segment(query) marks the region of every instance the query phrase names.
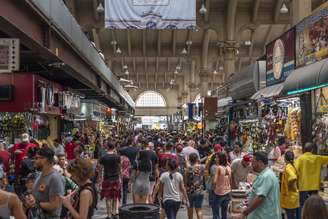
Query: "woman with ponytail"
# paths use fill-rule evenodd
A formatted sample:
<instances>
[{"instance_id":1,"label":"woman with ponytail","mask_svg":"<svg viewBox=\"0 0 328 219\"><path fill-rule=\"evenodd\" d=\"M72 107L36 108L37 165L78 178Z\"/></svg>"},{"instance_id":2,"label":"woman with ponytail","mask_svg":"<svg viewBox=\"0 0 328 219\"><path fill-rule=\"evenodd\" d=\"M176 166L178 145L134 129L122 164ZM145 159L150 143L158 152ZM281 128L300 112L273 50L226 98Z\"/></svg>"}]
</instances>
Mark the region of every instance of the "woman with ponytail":
<instances>
[{"instance_id":1,"label":"woman with ponytail","mask_svg":"<svg viewBox=\"0 0 328 219\"><path fill-rule=\"evenodd\" d=\"M189 206L188 196L187 195L186 190L184 186L183 177L178 171L178 165L176 159L168 159L166 165L167 163L167 171L162 174L160 178L159 193L159 199L162 200L162 204L166 214L167 219L176 219L178 210L179 210L182 200L181 194L183 194L185 200L188 206Z\"/></svg>"},{"instance_id":2,"label":"woman with ponytail","mask_svg":"<svg viewBox=\"0 0 328 219\"><path fill-rule=\"evenodd\" d=\"M284 171L281 176L281 187L280 196L281 208L285 209L286 214L288 219L300 219L299 200L299 192L297 184L298 184L298 178L296 169L294 165L294 155L292 151L287 151L284 156L286 164Z\"/></svg>"}]
</instances>

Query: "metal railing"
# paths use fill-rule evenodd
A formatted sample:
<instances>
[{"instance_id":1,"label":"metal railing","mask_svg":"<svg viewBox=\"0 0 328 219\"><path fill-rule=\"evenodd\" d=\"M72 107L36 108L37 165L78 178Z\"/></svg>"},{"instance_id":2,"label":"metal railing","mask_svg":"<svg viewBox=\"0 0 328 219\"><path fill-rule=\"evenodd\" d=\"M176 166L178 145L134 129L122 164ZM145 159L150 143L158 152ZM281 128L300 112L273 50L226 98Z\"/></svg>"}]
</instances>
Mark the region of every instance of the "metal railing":
<instances>
[{"instance_id":1,"label":"metal railing","mask_svg":"<svg viewBox=\"0 0 328 219\"><path fill-rule=\"evenodd\" d=\"M127 92L120 84L111 71L107 66L104 61L100 56L97 50L93 46L90 41L82 31L80 26L70 12L62 0L29 0L39 9L59 31L63 34L73 47L79 51L79 52L92 66L95 69L105 78L109 81L111 85L129 105L133 108L135 107L135 103Z\"/></svg>"}]
</instances>

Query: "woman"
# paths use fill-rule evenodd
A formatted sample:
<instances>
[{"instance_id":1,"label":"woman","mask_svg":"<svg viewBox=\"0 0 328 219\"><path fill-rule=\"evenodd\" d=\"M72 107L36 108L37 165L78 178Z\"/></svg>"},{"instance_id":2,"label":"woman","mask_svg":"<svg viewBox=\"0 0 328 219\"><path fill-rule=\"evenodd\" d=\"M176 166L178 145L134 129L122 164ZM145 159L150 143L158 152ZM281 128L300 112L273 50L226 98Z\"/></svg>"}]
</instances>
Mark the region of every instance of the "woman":
<instances>
[{"instance_id":1,"label":"woman","mask_svg":"<svg viewBox=\"0 0 328 219\"><path fill-rule=\"evenodd\" d=\"M0 218L7 219L8 219L12 216L17 219L26 219L22 205L17 195L12 193L9 193L5 191L0 188ZM0 181L2 181L5 175L2 169L0 169Z\"/></svg>"},{"instance_id":2,"label":"woman","mask_svg":"<svg viewBox=\"0 0 328 219\"><path fill-rule=\"evenodd\" d=\"M209 206L212 206L213 202L214 191L213 184L213 180L215 176L217 169L216 158L215 154L214 156L211 156L208 166L208 170L207 170L209 174L208 179L206 181L206 191L208 192L209 202Z\"/></svg>"},{"instance_id":3,"label":"woman","mask_svg":"<svg viewBox=\"0 0 328 219\"><path fill-rule=\"evenodd\" d=\"M218 165L216 173L213 180L213 189L214 187L213 202L212 208L213 214L213 219L227 219L227 214L228 206L230 201L231 183L231 169L227 161L227 156L225 152L220 152L217 156L218 161ZM221 210L221 218L220 215L220 208Z\"/></svg>"},{"instance_id":4,"label":"woman","mask_svg":"<svg viewBox=\"0 0 328 219\"><path fill-rule=\"evenodd\" d=\"M161 176L160 178L159 191L159 198L163 197L163 207L167 216L167 219L176 219L177 213L180 207L182 199L181 194L182 193L185 199L188 206L189 206L188 196L187 195L186 190L184 186L183 180L183 176L178 172L177 173L178 166L177 161L174 159L168 159L167 162L168 171L164 172Z\"/></svg>"},{"instance_id":5,"label":"woman","mask_svg":"<svg viewBox=\"0 0 328 219\"><path fill-rule=\"evenodd\" d=\"M102 165L103 171L103 180L102 184L101 197L106 199L107 216L109 218L113 217L116 218L118 214L119 201L121 196L121 192L120 171L121 167L120 166L120 156L116 152L114 145L110 143L107 143L107 147L108 151L100 160L100 165Z\"/></svg>"},{"instance_id":6,"label":"woman","mask_svg":"<svg viewBox=\"0 0 328 219\"><path fill-rule=\"evenodd\" d=\"M284 171L281 176L281 184L280 197L281 207L286 210L287 218L290 219L298 219L300 218L299 207L299 193L297 185L297 173L296 169L294 165L294 155L292 151L287 151L284 156L286 162L286 166Z\"/></svg>"},{"instance_id":7,"label":"woman","mask_svg":"<svg viewBox=\"0 0 328 219\"><path fill-rule=\"evenodd\" d=\"M133 190L133 195L134 203L148 203L148 199L150 191L150 178L149 178L152 171L152 164L147 151L144 150L139 152L139 156L138 160L135 161L133 168L132 176Z\"/></svg>"},{"instance_id":8,"label":"woman","mask_svg":"<svg viewBox=\"0 0 328 219\"><path fill-rule=\"evenodd\" d=\"M202 204L204 196L203 192L204 186L204 176L205 168L203 165L199 164L198 155L195 153L193 153L189 155L189 161L190 165L186 170L185 176L187 188L187 192L190 206L188 208L188 218L191 219L193 218L193 209L195 209L196 213L198 219L202 219L203 218L202 209Z\"/></svg>"},{"instance_id":9,"label":"woman","mask_svg":"<svg viewBox=\"0 0 328 219\"><path fill-rule=\"evenodd\" d=\"M328 217L328 211L327 206L326 206L324 201L320 196L316 195L312 195L306 200L302 211L302 219L327 219Z\"/></svg>"},{"instance_id":10,"label":"woman","mask_svg":"<svg viewBox=\"0 0 328 219\"><path fill-rule=\"evenodd\" d=\"M90 160L85 160L79 159L70 163L67 170L71 175L71 179L79 186L79 190L74 194L72 193L65 197L62 197L62 202L64 206L68 209L69 213L69 218L80 219L91 219L93 215L97 202L97 193L90 179L94 173L93 166ZM75 201L71 202L72 195L74 200Z\"/></svg>"}]
</instances>

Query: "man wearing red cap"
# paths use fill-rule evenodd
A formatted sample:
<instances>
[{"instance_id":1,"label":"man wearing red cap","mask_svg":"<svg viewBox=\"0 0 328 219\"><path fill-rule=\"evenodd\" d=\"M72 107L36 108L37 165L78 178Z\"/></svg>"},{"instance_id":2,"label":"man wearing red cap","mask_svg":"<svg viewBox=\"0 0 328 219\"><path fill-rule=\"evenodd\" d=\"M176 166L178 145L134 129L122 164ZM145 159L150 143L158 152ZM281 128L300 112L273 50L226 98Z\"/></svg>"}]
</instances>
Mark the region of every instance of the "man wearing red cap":
<instances>
[{"instance_id":1,"label":"man wearing red cap","mask_svg":"<svg viewBox=\"0 0 328 219\"><path fill-rule=\"evenodd\" d=\"M252 156L247 154L248 155L244 155L243 158L239 158L234 160L231 165L232 175L232 188L234 189L238 189L240 181L241 182L246 182L248 174L252 171L251 163L252 159Z\"/></svg>"}]
</instances>

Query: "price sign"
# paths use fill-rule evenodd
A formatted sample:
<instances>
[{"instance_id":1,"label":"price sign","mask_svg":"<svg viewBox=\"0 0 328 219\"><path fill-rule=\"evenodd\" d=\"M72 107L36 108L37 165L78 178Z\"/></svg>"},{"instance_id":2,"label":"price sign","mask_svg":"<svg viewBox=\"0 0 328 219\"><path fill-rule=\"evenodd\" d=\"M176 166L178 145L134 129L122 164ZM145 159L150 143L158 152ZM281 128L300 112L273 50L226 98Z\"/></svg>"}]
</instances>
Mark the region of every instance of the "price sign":
<instances>
[{"instance_id":1,"label":"price sign","mask_svg":"<svg viewBox=\"0 0 328 219\"><path fill-rule=\"evenodd\" d=\"M19 70L19 39L1 38L0 39L0 73L6 73Z\"/></svg>"}]
</instances>

